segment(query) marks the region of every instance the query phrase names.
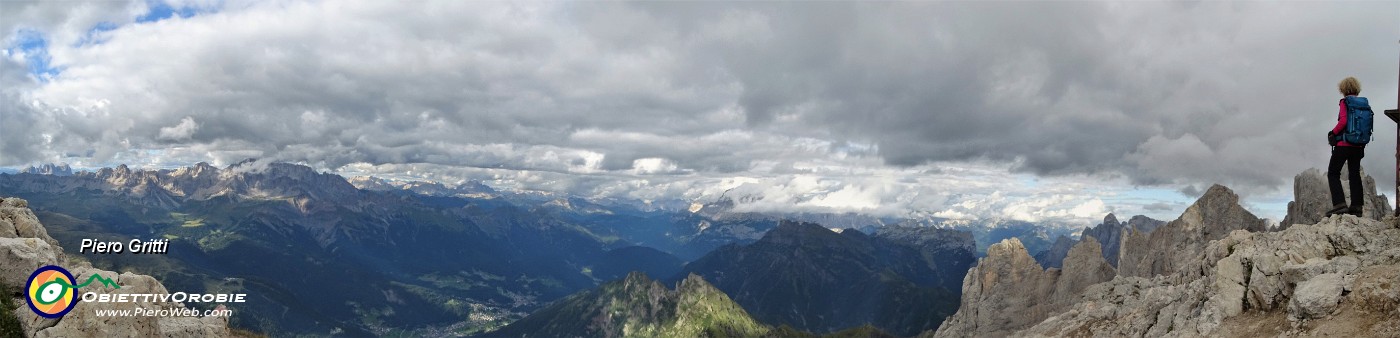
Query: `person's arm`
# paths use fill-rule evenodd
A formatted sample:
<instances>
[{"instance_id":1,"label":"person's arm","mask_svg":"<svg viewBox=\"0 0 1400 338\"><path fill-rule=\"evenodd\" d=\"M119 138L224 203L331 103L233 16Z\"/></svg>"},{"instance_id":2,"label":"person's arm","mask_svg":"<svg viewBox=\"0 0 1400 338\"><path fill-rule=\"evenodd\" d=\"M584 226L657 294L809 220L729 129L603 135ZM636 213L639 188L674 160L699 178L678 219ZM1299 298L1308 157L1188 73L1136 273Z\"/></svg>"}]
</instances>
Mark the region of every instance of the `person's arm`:
<instances>
[{"instance_id":1,"label":"person's arm","mask_svg":"<svg viewBox=\"0 0 1400 338\"><path fill-rule=\"evenodd\" d=\"M1337 135L1341 135L1346 127L1347 117L1347 110L1344 102L1339 102L1339 117L1337 123L1332 130L1333 134Z\"/></svg>"}]
</instances>

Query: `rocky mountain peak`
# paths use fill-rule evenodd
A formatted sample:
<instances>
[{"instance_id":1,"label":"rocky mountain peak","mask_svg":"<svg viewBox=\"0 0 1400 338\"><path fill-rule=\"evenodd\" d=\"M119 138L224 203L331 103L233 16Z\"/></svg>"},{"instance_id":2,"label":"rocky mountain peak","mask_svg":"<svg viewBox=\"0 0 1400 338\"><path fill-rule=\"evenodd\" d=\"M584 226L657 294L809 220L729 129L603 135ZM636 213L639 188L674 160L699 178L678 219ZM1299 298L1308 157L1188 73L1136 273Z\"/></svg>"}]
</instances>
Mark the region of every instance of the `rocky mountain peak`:
<instances>
[{"instance_id":1,"label":"rocky mountain peak","mask_svg":"<svg viewBox=\"0 0 1400 338\"><path fill-rule=\"evenodd\" d=\"M1082 231L1080 238L1092 237L1102 244L1102 255L1112 266L1117 267L1120 253L1120 246L1125 234L1135 232L1148 233L1165 222L1160 221L1141 215L1134 216L1125 223L1118 221L1116 217L1111 213L1105 216L1104 222L1093 227L1087 228Z\"/></svg>"},{"instance_id":2,"label":"rocky mountain peak","mask_svg":"<svg viewBox=\"0 0 1400 338\"><path fill-rule=\"evenodd\" d=\"M1033 258L1044 267L1053 267L1057 268L1062 266L1064 260L1071 248L1078 242L1061 234L1056 239L1054 243L1047 249L1035 254Z\"/></svg>"},{"instance_id":3,"label":"rocky mountain peak","mask_svg":"<svg viewBox=\"0 0 1400 338\"><path fill-rule=\"evenodd\" d=\"M1113 213L1108 213L1105 217L1102 223L1104 225L1118 225L1120 224L1118 220Z\"/></svg>"},{"instance_id":4,"label":"rocky mountain peak","mask_svg":"<svg viewBox=\"0 0 1400 338\"><path fill-rule=\"evenodd\" d=\"M1073 304L1086 287L1112 279L1114 275L1113 269L1101 256L1099 243L1091 237L1081 241L1069 250L1064 262L1064 269L1055 268L1043 269L1031 257L1018 239L1011 238L989 246L987 257L981 258L965 277L961 305L957 313L947 319L936 332L935 337L1005 336L1035 324Z\"/></svg>"},{"instance_id":5,"label":"rocky mountain peak","mask_svg":"<svg viewBox=\"0 0 1400 338\"><path fill-rule=\"evenodd\" d=\"M30 166L22 170L21 173L44 175L67 176L73 175L72 167L65 163L56 164L48 163L47 163L36 166Z\"/></svg>"},{"instance_id":6,"label":"rocky mountain peak","mask_svg":"<svg viewBox=\"0 0 1400 338\"><path fill-rule=\"evenodd\" d=\"M1025 255L1029 259L1029 254L1019 238L1012 237L1010 238L1004 239L997 243L990 245L986 254L987 259L993 259L994 256L998 259L1009 259Z\"/></svg>"},{"instance_id":7,"label":"rocky mountain peak","mask_svg":"<svg viewBox=\"0 0 1400 338\"><path fill-rule=\"evenodd\" d=\"M1211 241L1219 239L1236 230L1244 230L1254 232L1265 231L1265 222L1241 206L1238 195L1228 188L1217 184L1211 187L1178 218L1147 233L1134 231L1123 236L1117 273L1124 276L1150 277L1158 275L1167 275L1177 271L1185 261L1199 253Z\"/></svg>"},{"instance_id":8,"label":"rocky mountain peak","mask_svg":"<svg viewBox=\"0 0 1400 338\"><path fill-rule=\"evenodd\" d=\"M1125 225L1128 229L1132 229L1143 232L1148 232L1165 223L1164 221L1153 219L1144 215L1134 215Z\"/></svg>"},{"instance_id":9,"label":"rocky mountain peak","mask_svg":"<svg viewBox=\"0 0 1400 338\"><path fill-rule=\"evenodd\" d=\"M687 277L677 284L676 291L682 294L709 294L718 293L722 294L722 292L717 289L698 275L691 273L687 275Z\"/></svg>"},{"instance_id":10,"label":"rocky mountain peak","mask_svg":"<svg viewBox=\"0 0 1400 338\"><path fill-rule=\"evenodd\" d=\"M802 222L782 221L775 228L767 232L759 241L778 245L789 246L820 245L823 243L830 243L842 241L844 237L837 233L818 224Z\"/></svg>"},{"instance_id":11,"label":"rocky mountain peak","mask_svg":"<svg viewBox=\"0 0 1400 338\"><path fill-rule=\"evenodd\" d=\"M1205 194L1189 207L1182 216L1190 226L1198 226L1203 230L1203 234L1206 239L1218 239L1230 231L1241 229L1252 231L1265 231L1264 222L1240 205L1238 195L1228 188L1217 184L1207 190Z\"/></svg>"}]
</instances>

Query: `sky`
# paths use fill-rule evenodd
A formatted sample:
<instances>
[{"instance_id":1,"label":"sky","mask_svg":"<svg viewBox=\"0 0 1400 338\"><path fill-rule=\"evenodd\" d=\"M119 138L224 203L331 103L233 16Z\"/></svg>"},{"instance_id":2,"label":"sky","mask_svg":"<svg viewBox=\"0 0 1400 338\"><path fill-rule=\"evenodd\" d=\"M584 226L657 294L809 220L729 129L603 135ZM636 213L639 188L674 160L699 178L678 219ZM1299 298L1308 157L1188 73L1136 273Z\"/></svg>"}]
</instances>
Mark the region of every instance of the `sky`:
<instances>
[{"instance_id":1,"label":"sky","mask_svg":"<svg viewBox=\"0 0 1400 338\"><path fill-rule=\"evenodd\" d=\"M1259 216L1282 219L1296 173L1326 164L1329 151L1322 137L1336 120L1337 81L1355 75L1377 111L1395 108L1400 50L1400 2L782 2L200 1L4 1L0 1L0 167L63 162L86 168L122 164L165 169L203 161L222 166L249 158L303 163L329 172L458 182L477 179L498 188L646 200L713 200L726 192L764 197L744 207L756 211L818 211L1097 223L1107 212L1172 219L1213 183L1232 187ZM1390 196L1396 128L1382 117L1363 165Z\"/></svg>"}]
</instances>

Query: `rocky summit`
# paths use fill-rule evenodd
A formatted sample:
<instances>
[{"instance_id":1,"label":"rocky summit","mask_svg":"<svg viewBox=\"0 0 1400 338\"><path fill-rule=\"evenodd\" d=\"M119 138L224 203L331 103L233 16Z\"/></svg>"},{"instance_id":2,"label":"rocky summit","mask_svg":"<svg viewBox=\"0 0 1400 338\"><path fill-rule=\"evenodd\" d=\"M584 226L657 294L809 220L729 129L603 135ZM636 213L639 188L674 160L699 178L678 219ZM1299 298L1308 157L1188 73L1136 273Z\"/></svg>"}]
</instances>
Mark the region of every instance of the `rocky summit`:
<instances>
[{"instance_id":1,"label":"rocky summit","mask_svg":"<svg viewBox=\"0 0 1400 338\"><path fill-rule=\"evenodd\" d=\"M1166 222L1140 215L1133 216L1126 222L1121 222L1112 214L1108 214L1102 223L1094 227L1085 229L1080 237L1094 237L1102 244L1104 257L1112 265L1117 267L1122 238L1125 234L1134 232L1141 233L1149 233Z\"/></svg>"},{"instance_id":2,"label":"rocky summit","mask_svg":"<svg viewBox=\"0 0 1400 338\"><path fill-rule=\"evenodd\" d=\"M1280 229L1285 229L1295 224L1314 224L1324 218L1324 213L1332 207L1331 197L1325 174L1319 169L1311 168L1295 176L1294 189L1294 201L1288 202L1286 218L1279 224ZM1386 195L1377 194L1376 181L1362 170L1364 197L1363 217L1378 220L1393 212ZM1349 185L1347 175L1343 174L1341 179L1344 195L1349 199Z\"/></svg>"},{"instance_id":3,"label":"rocky summit","mask_svg":"<svg viewBox=\"0 0 1400 338\"><path fill-rule=\"evenodd\" d=\"M1064 259L1064 269L1053 268L1043 269L1032 258L1018 239L1006 239L989 247L987 256L971 269L964 280L962 301L959 310L939 327L936 337L1004 336L1039 322L1051 315L1060 312L1077 300L1084 288L1114 278L1114 269L1102 258L1099 243L1091 237L1076 244Z\"/></svg>"},{"instance_id":4,"label":"rocky summit","mask_svg":"<svg viewBox=\"0 0 1400 338\"><path fill-rule=\"evenodd\" d=\"M1125 235L1122 243L1117 274L1125 276L1151 277L1157 275L1170 274L1180 269L1182 264L1201 251L1209 242L1223 237L1234 230L1265 231L1265 222L1240 206L1238 194L1223 186L1215 185L1210 188L1177 219L1159 227L1149 233L1133 231Z\"/></svg>"},{"instance_id":5,"label":"rocky summit","mask_svg":"<svg viewBox=\"0 0 1400 338\"><path fill-rule=\"evenodd\" d=\"M11 290L20 290L32 271L42 266L55 265L65 267L76 276L88 276L93 275L112 276L119 289L96 288L83 290L103 294L162 294L168 292L160 282L149 276L130 273L119 273L97 269L86 262L69 259L29 208L26 201L18 198L0 198L0 284ZM202 337L229 337L228 317L166 317L156 316L98 317L96 311L130 309L130 303L79 302L67 315L57 319L39 317L22 304L26 302L21 296L12 304L21 304L18 308L6 309L0 312L17 317L25 336L40 337L93 337L100 336L123 337L197 336ZM141 302L138 306L150 310L184 308L183 304L172 302Z\"/></svg>"},{"instance_id":6,"label":"rocky summit","mask_svg":"<svg viewBox=\"0 0 1400 338\"><path fill-rule=\"evenodd\" d=\"M1131 229L1121 242L1120 268L1115 275L1110 267L1099 268L1086 252L1099 252L1098 244L1082 242L1067 256L1064 270L1038 268L1017 241L1004 241L995 246L966 276L961 308L933 334L938 337L1056 337L1060 336L1101 337L1377 336L1400 337L1400 261L1400 221L1389 215L1382 220L1348 215L1331 216L1312 223L1298 223L1279 231L1265 231L1263 222L1238 205L1238 196L1223 186L1214 186L1175 220L1145 234ZM1295 202L1289 216L1310 214L1328 206Z\"/></svg>"}]
</instances>

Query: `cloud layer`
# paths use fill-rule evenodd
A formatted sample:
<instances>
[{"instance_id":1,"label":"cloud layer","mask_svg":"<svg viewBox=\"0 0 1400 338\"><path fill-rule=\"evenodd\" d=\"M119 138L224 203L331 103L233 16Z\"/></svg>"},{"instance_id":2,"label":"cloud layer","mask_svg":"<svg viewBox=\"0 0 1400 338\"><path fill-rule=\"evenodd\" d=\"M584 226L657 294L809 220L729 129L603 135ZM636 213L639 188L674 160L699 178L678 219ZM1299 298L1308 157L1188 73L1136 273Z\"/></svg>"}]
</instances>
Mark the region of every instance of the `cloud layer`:
<instances>
[{"instance_id":1,"label":"cloud layer","mask_svg":"<svg viewBox=\"0 0 1400 338\"><path fill-rule=\"evenodd\" d=\"M922 211L1023 218L1077 218L1115 208L1102 199L1145 189L1192 191L1217 182L1273 204L1295 173L1325 164L1328 152L1320 137L1334 118L1337 80L1356 75L1377 107L1391 108L1395 99L1400 3L945 3L757 3L307 2L176 2L154 12L147 2L0 3L4 56L0 66L0 166L55 161L143 163L158 166L203 161L228 164L251 156L301 162L332 170L386 171L416 166L419 176L439 179L488 178L497 184L601 196L709 196L745 182L760 184L779 200L836 210ZM1364 167L1388 169L1394 129L1383 119ZM1181 196L1129 203L1128 212L1171 212ZM1395 179L1389 170L1371 170L1381 183Z\"/></svg>"}]
</instances>

